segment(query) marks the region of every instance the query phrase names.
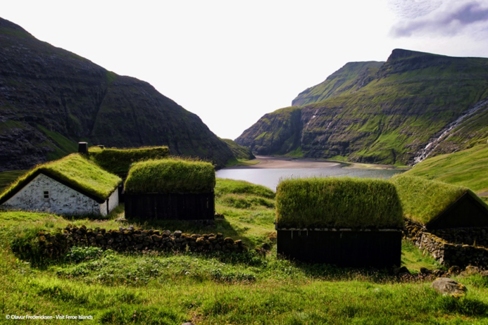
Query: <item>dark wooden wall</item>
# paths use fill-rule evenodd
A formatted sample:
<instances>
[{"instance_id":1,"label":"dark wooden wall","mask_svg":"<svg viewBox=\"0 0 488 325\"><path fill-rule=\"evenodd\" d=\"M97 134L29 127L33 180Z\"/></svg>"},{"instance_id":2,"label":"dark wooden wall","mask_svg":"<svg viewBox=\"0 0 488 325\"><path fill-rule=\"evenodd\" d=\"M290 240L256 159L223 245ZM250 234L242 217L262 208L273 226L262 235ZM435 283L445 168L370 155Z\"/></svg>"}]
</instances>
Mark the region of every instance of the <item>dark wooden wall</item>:
<instances>
[{"instance_id":1,"label":"dark wooden wall","mask_svg":"<svg viewBox=\"0 0 488 325\"><path fill-rule=\"evenodd\" d=\"M287 258L305 262L333 264L339 266L364 267L383 267L400 266L401 262L401 248L402 234L401 230L383 231L338 231L310 230L306 231L290 230L277 230L277 253Z\"/></svg>"},{"instance_id":2,"label":"dark wooden wall","mask_svg":"<svg viewBox=\"0 0 488 325\"><path fill-rule=\"evenodd\" d=\"M205 220L214 219L215 207L214 192L210 193L199 193L177 194L131 194L125 193L124 197L125 205L125 217L128 219L154 219L177 220Z\"/></svg>"}]
</instances>

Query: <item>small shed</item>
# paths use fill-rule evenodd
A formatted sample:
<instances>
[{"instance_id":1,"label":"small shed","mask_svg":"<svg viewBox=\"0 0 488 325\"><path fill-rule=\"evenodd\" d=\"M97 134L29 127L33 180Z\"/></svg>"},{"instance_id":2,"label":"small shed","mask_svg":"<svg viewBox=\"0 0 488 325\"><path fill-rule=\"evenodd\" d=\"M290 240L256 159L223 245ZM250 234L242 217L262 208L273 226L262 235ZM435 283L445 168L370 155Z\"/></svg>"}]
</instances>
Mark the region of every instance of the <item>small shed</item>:
<instances>
[{"instance_id":1,"label":"small shed","mask_svg":"<svg viewBox=\"0 0 488 325\"><path fill-rule=\"evenodd\" d=\"M277 253L285 257L306 262L313 262L333 264L341 266L368 267L366 266L381 267L399 266L401 262L401 247L403 220L401 205L394 186L387 181L375 179L332 178L283 179L277 186L276 202Z\"/></svg>"},{"instance_id":2,"label":"small shed","mask_svg":"<svg viewBox=\"0 0 488 325\"><path fill-rule=\"evenodd\" d=\"M122 180L117 176L107 172L80 154L72 154L58 160L39 165L18 179L0 195L0 204L3 208L36 211L44 211L64 215L100 215L105 216L119 204L118 187Z\"/></svg>"},{"instance_id":3,"label":"small shed","mask_svg":"<svg viewBox=\"0 0 488 325\"><path fill-rule=\"evenodd\" d=\"M391 179L397 190L398 194L402 203L403 210L405 217L413 221L424 225L427 230L463 228L488 227L488 206L473 192L468 188L430 180L415 176L401 175L397 175Z\"/></svg>"},{"instance_id":4,"label":"small shed","mask_svg":"<svg viewBox=\"0 0 488 325\"><path fill-rule=\"evenodd\" d=\"M216 181L214 166L207 162L178 159L161 159L139 162L132 165L124 185L125 207L125 218L148 219L183 220L214 220L215 206L214 189Z\"/></svg>"}]
</instances>

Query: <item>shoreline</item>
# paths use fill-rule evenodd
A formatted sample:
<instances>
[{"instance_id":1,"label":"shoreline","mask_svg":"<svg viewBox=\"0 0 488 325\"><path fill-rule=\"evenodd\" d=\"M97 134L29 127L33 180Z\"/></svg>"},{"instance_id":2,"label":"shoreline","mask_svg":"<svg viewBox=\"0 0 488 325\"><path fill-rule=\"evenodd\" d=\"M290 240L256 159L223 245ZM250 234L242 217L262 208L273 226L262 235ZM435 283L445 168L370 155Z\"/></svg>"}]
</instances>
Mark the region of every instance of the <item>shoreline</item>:
<instances>
[{"instance_id":1,"label":"shoreline","mask_svg":"<svg viewBox=\"0 0 488 325\"><path fill-rule=\"evenodd\" d=\"M255 160L250 160L251 164L244 164L226 167L222 169L269 169L274 168L278 169L283 168L320 168L341 167L346 168L369 169L379 169L402 170L406 170L410 167L398 167L390 165L353 163L333 161L323 159L303 158L291 158L267 156L256 156Z\"/></svg>"}]
</instances>

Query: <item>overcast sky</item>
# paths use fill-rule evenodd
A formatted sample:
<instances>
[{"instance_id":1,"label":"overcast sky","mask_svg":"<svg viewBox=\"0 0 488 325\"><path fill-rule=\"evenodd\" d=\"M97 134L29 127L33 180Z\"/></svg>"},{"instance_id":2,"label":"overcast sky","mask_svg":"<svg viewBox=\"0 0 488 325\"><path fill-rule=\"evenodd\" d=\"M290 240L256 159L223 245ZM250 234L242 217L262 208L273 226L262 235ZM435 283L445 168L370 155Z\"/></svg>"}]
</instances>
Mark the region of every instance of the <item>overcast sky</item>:
<instances>
[{"instance_id":1,"label":"overcast sky","mask_svg":"<svg viewBox=\"0 0 488 325\"><path fill-rule=\"evenodd\" d=\"M88 0L79 1L29 0L10 0L0 4L0 16L21 26L37 38L80 55L117 74L131 76L149 82L160 92L195 114L219 137L234 139L266 113L289 106L298 93L325 80L329 75L350 61L386 61L394 47L454 56L488 57L488 0L295 0L248 0L244 1L222 0L140 0L136 1Z\"/></svg>"}]
</instances>

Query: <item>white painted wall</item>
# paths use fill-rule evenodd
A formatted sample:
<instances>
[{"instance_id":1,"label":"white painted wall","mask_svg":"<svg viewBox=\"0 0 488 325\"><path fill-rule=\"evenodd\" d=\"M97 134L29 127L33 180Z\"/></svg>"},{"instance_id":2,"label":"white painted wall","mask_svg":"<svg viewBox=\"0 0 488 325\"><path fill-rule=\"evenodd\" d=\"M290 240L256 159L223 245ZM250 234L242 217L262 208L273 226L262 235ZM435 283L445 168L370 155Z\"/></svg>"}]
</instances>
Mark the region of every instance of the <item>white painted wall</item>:
<instances>
[{"instance_id":1,"label":"white painted wall","mask_svg":"<svg viewBox=\"0 0 488 325\"><path fill-rule=\"evenodd\" d=\"M107 211L106 206L107 202L100 204L96 201L66 186L43 174L40 174L32 180L32 181L3 204L7 208L12 208L24 210L50 212L62 215L78 215L87 214L106 215ZM118 191L116 189L109 199L109 211L118 205ZM104 211L102 214L102 206L105 205ZM47 198L45 198L45 192L47 192Z\"/></svg>"},{"instance_id":2,"label":"white painted wall","mask_svg":"<svg viewBox=\"0 0 488 325\"><path fill-rule=\"evenodd\" d=\"M108 213L113 210L113 209L119 205L119 196L118 189L116 189L104 203L100 204L100 213L102 216L106 216L107 214L107 202L109 208Z\"/></svg>"}]
</instances>

